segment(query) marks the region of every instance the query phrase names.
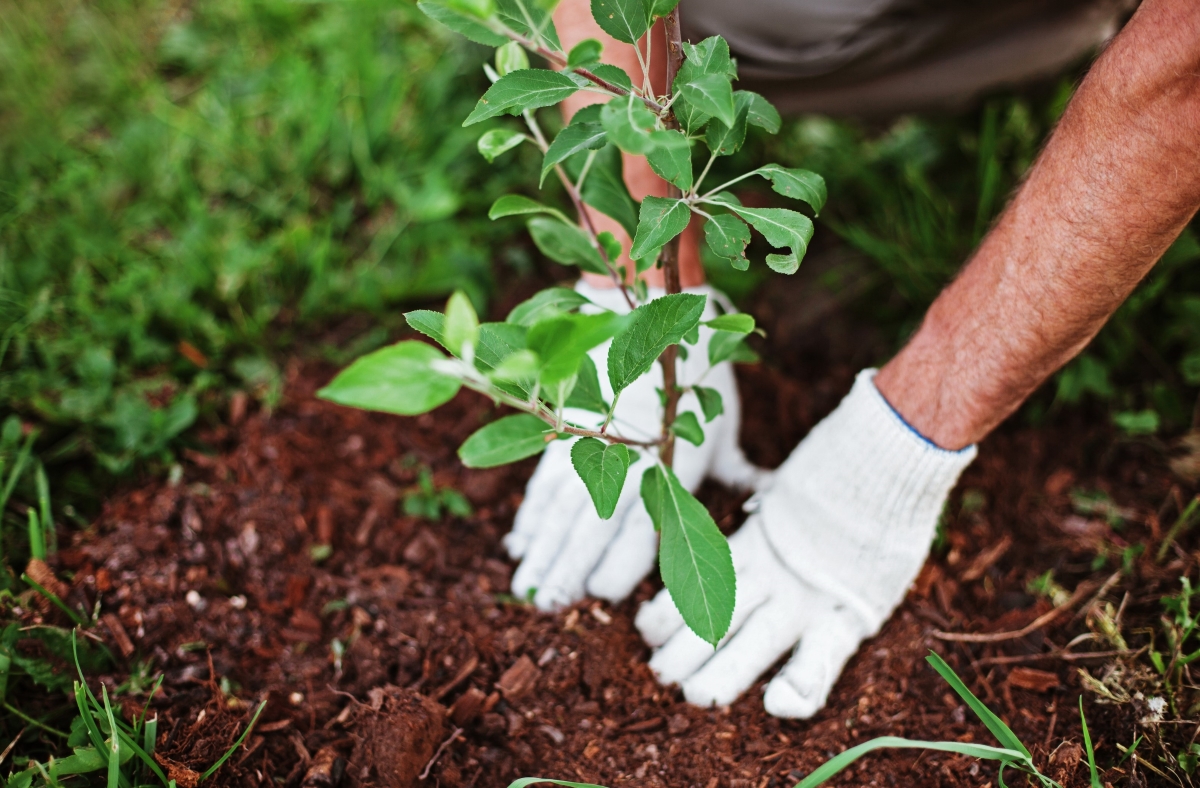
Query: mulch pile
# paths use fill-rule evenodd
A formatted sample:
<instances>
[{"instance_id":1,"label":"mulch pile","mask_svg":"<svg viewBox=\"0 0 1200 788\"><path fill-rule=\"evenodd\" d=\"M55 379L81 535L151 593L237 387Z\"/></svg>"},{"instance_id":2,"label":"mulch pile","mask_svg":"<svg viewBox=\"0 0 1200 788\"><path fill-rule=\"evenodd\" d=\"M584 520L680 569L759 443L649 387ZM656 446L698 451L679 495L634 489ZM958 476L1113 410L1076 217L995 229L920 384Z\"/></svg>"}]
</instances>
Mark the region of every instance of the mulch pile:
<instances>
[{"instance_id":1,"label":"mulch pile","mask_svg":"<svg viewBox=\"0 0 1200 788\"><path fill-rule=\"evenodd\" d=\"M1157 621L1159 599L1196 560L1180 549L1165 569L1144 558L1100 589L1120 565L1120 546L1151 538L1190 493L1168 470L1161 446L1118 440L1110 430L1069 416L1038 428L1010 424L986 441L951 499L946 544L930 561L903 606L851 662L824 710L809 722L773 719L761 709L761 683L730 708L698 709L655 681L631 618L660 585L653 577L619 607L591 600L549 616L507 596L513 566L500 546L537 459L500 469L468 471L454 457L460 441L496 414L492 404L469 391L424 417L399 418L344 409L313 398L335 370L325 363L295 362L288 369L285 399L275 412L238 413L203 436L213 451L188 453L182 479L130 489L109 501L95 526L62 551L60 568L74 572L74 593L103 603L102 635L126 662L120 674L102 678L112 686L145 659L167 677L153 705L160 717L160 754L183 778L213 763L240 733L258 699L268 704L251 736L210 782L215 785L503 787L516 777L537 775L610 786L757 788L788 786L846 747L880 735L994 743L985 729L923 660L930 649L944 655L974 691L1013 726L1048 773L1069 786L1088 785L1077 707L1083 666L1099 677L1106 659L1052 656L1088 628L1092 597L1122 605L1126 627ZM746 416L742 440L753 461L776 465L846 390L875 338L852 335L827 309L806 320L804 294L781 285L754 309L770 331L765 364L738 369ZM995 768L960 756L901 752L871 755L840 780L846 785L994 786ZM1100 761L1112 764L1136 732L1139 704L1101 705L1089 693L1086 706ZM435 485L462 491L475 513L432 521L404 515L401 501L416 490L421 467L431 468ZM1072 607L1019 637L978 644L943 640L937 633L1001 633L1022 630L1054 608L1026 584L1050 569L1068 593L1089 582ZM1125 511L1124 531L1077 513L1069 494L1079 488L1106 491ZM742 497L710 483L699 493L724 530L741 523ZM1074 652L1112 650L1095 638L1072 646ZM1114 556L1099 568L1092 561L1101 549ZM1109 780L1131 775L1128 761Z\"/></svg>"}]
</instances>

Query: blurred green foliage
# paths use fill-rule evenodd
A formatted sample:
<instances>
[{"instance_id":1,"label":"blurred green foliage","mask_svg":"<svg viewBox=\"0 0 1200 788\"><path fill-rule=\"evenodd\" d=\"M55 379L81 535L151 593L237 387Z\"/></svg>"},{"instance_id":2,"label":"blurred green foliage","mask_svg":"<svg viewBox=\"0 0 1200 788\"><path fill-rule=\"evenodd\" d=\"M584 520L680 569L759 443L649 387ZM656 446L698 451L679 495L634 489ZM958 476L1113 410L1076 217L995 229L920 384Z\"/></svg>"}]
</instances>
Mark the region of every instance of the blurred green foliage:
<instances>
[{"instance_id":1,"label":"blurred green foliage","mask_svg":"<svg viewBox=\"0 0 1200 788\"><path fill-rule=\"evenodd\" d=\"M42 430L35 449L60 482L66 467L81 469L57 492L67 500L89 490L92 468L119 475L140 462L167 463L182 434L231 387L242 387L272 405L281 380L271 353L311 324L365 312L385 328L399 321L392 306L462 288L481 303L491 288L491 245L512 229L488 222L485 209L523 162L488 168L473 147L479 131L459 128L485 81L477 65L488 54L431 25L411 4L373 0L321 3L221 0L187 6L160 0L11 0L0 5L0 287L0 403Z\"/></svg>"}]
</instances>

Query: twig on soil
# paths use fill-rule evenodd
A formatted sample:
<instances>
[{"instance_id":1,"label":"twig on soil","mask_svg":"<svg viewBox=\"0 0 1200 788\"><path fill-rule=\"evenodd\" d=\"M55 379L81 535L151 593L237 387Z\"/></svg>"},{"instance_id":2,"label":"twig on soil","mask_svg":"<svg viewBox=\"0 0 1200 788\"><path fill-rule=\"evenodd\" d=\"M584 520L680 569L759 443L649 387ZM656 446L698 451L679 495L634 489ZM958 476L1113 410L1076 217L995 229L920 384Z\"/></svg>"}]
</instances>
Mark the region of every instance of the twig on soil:
<instances>
[{"instance_id":1,"label":"twig on soil","mask_svg":"<svg viewBox=\"0 0 1200 788\"><path fill-rule=\"evenodd\" d=\"M1088 659L1138 655L1139 651L1133 651L1111 650L1107 651L1081 653L1061 652L1054 652L1039 654L989 657L976 660L975 664L982 665L1002 665L1019 664L1047 660L1059 660L1069 662L1082 661Z\"/></svg>"},{"instance_id":2,"label":"twig on soil","mask_svg":"<svg viewBox=\"0 0 1200 788\"><path fill-rule=\"evenodd\" d=\"M445 750L463 733L463 729L456 727L452 734L446 740L441 743L428 763L417 779L424 780L428 777L431 770Z\"/></svg>"},{"instance_id":3,"label":"twig on soil","mask_svg":"<svg viewBox=\"0 0 1200 788\"><path fill-rule=\"evenodd\" d=\"M992 643L1018 639L1026 636L1048 624L1072 608L1098 587L1093 582L1082 582L1066 603L1040 616L1028 625L1019 630L997 633L952 633L936 630L930 634L942 641L976 643Z\"/></svg>"},{"instance_id":4,"label":"twig on soil","mask_svg":"<svg viewBox=\"0 0 1200 788\"><path fill-rule=\"evenodd\" d=\"M439 701L472 675L479 665L479 661L476 656L472 656L449 682L436 690L432 696L433 700Z\"/></svg>"}]
</instances>

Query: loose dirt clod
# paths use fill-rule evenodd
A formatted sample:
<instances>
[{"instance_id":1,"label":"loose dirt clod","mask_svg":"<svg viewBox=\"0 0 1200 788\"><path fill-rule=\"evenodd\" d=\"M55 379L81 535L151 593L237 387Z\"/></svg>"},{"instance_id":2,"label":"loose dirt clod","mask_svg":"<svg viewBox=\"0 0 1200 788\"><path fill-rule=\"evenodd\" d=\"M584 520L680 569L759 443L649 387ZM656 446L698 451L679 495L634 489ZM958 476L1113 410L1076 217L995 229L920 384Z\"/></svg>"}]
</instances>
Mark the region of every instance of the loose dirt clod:
<instances>
[{"instance_id":1,"label":"loose dirt clod","mask_svg":"<svg viewBox=\"0 0 1200 788\"><path fill-rule=\"evenodd\" d=\"M357 740L348 768L350 784L367 788L374 786L381 788L409 788L417 783L417 779L432 757L444 736L446 710L435 702L415 692L392 686L372 690L370 705L357 704L352 715L353 728Z\"/></svg>"}]
</instances>

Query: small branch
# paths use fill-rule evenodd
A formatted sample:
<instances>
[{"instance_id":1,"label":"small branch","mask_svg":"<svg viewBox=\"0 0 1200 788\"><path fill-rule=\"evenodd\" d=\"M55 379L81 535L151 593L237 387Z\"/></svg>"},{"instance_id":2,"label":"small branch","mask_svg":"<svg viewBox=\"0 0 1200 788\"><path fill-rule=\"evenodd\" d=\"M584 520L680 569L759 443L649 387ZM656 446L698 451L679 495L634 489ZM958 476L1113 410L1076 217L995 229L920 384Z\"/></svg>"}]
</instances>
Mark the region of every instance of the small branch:
<instances>
[{"instance_id":1,"label":"small branch","mask_svg":"<svg viewBox=\"0 0 1200 788\"><path fill-rule=\"evenodd\" d=\"M659 360L662 367L665 402L661 438L660 461L669 468L673 463L674 439L671 428L676 418L681 391L677 385L677 367L678 345L671 345L664 350ZM665 93L670 103L672 95L672 85L683 61L682 40L678 5L664 20L667 55L667 67ZM664 277L664 286L666 294L676 294L681 292L679 261L680 236L676 236L664 247L661 258ZM673 112L669 112L664 120L668 129L678 129L679 125ZM668 198L680 199L683 194L673 183L668 186Z\"/></svg>"},{"instance_id":2,"label":"small branch","mask_svg":"<svg viewBox=\"0 0 1200 788\"><path fill-rule=\"evenodd\" d=\"M507 394L495 388L485 379L466 378L461 381L468 388L522 412L536 416L557 432L582 437L593 437L612 443L619 443L629 446L644 448L652 448L660 445L661 441L642 441L609 434L604 431L591 430L560 423L558 414L543 407L538 403L532 404ZM605 427L609 426L606 420Z\"/></svg>"},{"instance_id":3,"label":"small branch","mask_svg":"<svg viewBox=\"0 0 1200 788\"><path fill-rule=\"evenodd\" d=\"M996 633L952 633L936 630L930 633L940 640L954 642L981 643L992 643L1018 639L1026 636L1048 624L1072 608L1098 587L1092 582L1083 582L1064 604L1049 611L1019 630Z\"/></svg>"},{"instance_id":4,"label":"small branch","mask_svg":"<svg viewBox=\"0 0 1200 788\"><path fill-rule=\"evenodd\" d=\"M542 57L561 70L569 70L583 77L605 91L617 96L623 96L631 94L637 96L637 93L610 82L583 68L567 69L567 61L561 54L553 52L533 41L507 28L502 33L529 50ZM652 98L645 96L638 96L648 108L658 114L664 112L664 107Z\"/></svg>"},{"instance_id":5,"label":"small branch","mask_svg":"<svg viewBox=\"0 0 1200 788\"><path fill-rule=\"evenodd\" d=\"M615 285L621 292L630 309L634 310L636 306L622 278L618 273L598 239L598 235L584 204L578 186L571 181L561 166L556 164L553 169L572 202L582 227L588 235L592 245L598 252ZM545 154L550 146L530 110L521 113L534 137L537 147ZM588 165L592 162L589 156Z\"/></svg>"},{"instance_id":6,"label":"small branch","mask_svg":"<svg viewBox=\"0 0 1200 788\"><path fill-rule=\"evenodd\" d=\"M693 195L698 194L700 187L710 170L717 157L717 153L711 153L708 161L698 178L696 180L692 190Z\"/></svg>"}]
</instances>

